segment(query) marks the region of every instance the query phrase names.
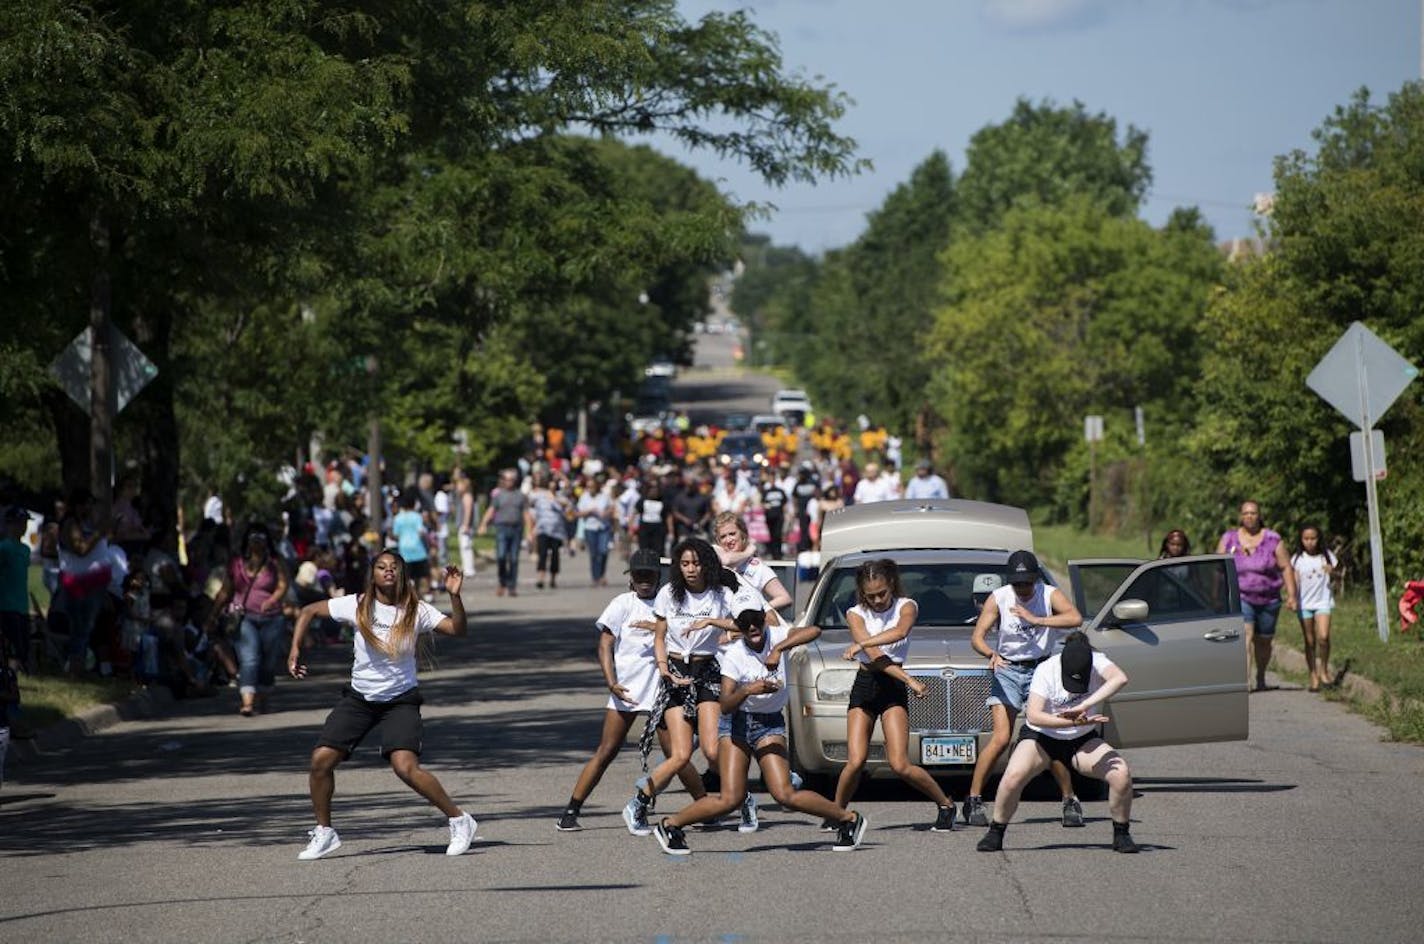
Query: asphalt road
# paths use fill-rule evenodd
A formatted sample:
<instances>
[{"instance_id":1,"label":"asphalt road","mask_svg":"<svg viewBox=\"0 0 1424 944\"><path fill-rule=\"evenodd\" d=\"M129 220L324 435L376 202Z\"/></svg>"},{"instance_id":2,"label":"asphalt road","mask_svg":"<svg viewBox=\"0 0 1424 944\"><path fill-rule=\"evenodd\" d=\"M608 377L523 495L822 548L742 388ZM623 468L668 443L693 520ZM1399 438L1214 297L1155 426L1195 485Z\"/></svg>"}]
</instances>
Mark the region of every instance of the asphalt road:
<instances>
[{"instance_id":1,"label":"asphalt road","mask_svg":"<svg viewBox=\"0 0 1424 944\"><path fill-rule=\"evenodd\" d=\"M597 741L605 695L593 656L593 620L611 594L590 588L583 556L568 561L559 591L535 592L529 566L520 598L496 598L487 572L466 588L471 634L438 644L438 669L424 673L427 766L479 820L479 841L464 858L447 858L444 819L402 786L367 747L338 772L335 820L345 846L325 861L298 862L311 821L304 765L312 741L349 668L349 654L333 648L313 654L314 678L279 685L272 714L240 719L233 694L177 705L168 718L120 724L70 750L12 767L0 799L0 941L868 941L1418 941L1424 912L1416 897L1424 869L1424 807L1412 795L1424 776L1424 750L1381 742L1378 728L1304 691L1287 688L1252 696L1252 738L1247 742L1131 752L1137 783L1134 833L1145 848L1139 857L1113 855L1105 804L1089 802L1087 829L1063 830L1053 802L1025 802L1000 855L974 852L980 829L932 834L930 804L892 784L872 783L855 800L872 822L864 847L836 855L812 819L763 803L762 831L691 830L692 856L676 860L625 831L618 813L639 770L635 751L624 751L585 808L583 832L563 835L552 828L580 766ZM719 401L738 397L732 374L704 370ZM660 799L664 811L684 801L680 789Z\"/></svg>"}]
</instances>

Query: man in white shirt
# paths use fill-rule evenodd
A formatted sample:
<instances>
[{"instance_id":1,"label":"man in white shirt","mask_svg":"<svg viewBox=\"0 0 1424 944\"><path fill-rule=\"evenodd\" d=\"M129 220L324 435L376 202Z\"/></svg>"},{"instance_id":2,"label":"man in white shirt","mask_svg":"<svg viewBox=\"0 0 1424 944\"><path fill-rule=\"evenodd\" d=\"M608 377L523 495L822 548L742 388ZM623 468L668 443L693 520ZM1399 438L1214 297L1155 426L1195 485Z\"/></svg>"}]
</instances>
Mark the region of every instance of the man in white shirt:
<instances>
[{"instance_id":1,"label":"man in white shirt","mask_svg":"<svg viewBox=\"0 0 1424 944\"><path fill-rule=\"evenodd\" d=\"M854 493L854 504L866 504L890 500L894 497L889 479L881 474L881 469L878 463L870 462L865 467L865 474L857 484Z\"/></svg>"},{"instance_id":2,"label":"man in white shirt","mask_svg":"<svg viewBox=\"0 0 1424 944\"><path fill-rule=\"evenodd\" d=\"M933 472L932 462L926 457L917 461L915 474L906 485L903 496L907 499L946 499L950 498L947 484L943 478Z\"/></svg>"}]
</instances>

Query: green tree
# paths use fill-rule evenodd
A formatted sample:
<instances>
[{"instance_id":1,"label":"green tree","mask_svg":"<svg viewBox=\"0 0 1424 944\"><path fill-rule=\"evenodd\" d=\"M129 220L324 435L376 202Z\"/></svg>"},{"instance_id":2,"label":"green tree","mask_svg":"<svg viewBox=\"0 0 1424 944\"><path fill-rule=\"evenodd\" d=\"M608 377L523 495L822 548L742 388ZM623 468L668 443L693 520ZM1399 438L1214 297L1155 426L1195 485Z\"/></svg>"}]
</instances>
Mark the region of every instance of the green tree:
<instances>
[{"instance_id":1,"label":"green tree","mask_svg":"<svg viewBox=\"0 0 1424 944\"><path fill-rule=\"evenodd\" d=\"M1189 462L1209 470L1218 496L1214 527L1228 521L1238 500L1257 499L1272 522L1288 533L1307 521L1352 541L1350 558L1363 565L1367 543L1363 488L1349 478L1348 423L1303 384L1307 374L1353 320L1360 320L1417 364L1424 349L1424 324L1418 316L1424 296L1424 116L1424 87L1412 82L1376 105L1363 89L1315 131L1316 151L1297 151L1276 161L1276 195L1266 225L1266 257L1238 266L1209 311L1199 397L1201 415L1190 445ZM1417 539L1424 522L1424 475L1408 459L1424 448L1424 390L1413 384L1379 424L1389 442L1390 473L1379 489L1389 574L1395 584L1424 572L1424 553Z\"/></svg>"},{"instance_id":2,"label":"green tree","mask_svg":"<svg viewBox=\"0 0 1424 944\"><path fill-rule=\"evenodd\" d=\"M1151 182L1151 170L1147 161L1148 133L1129 125L1120 142L1116 120L1103 113L1089 114L1081 101L1062 108L1047 100L1036 105L1020 98L1008 120L976 131L966 151L966 167L957 184L960 217L968 228L981 229L994 226L1011 208L1039 204L1055 205L1071 197L1086 197L1100 204L1111 216L1135 215Z\"/></svg>"}]
</instances>

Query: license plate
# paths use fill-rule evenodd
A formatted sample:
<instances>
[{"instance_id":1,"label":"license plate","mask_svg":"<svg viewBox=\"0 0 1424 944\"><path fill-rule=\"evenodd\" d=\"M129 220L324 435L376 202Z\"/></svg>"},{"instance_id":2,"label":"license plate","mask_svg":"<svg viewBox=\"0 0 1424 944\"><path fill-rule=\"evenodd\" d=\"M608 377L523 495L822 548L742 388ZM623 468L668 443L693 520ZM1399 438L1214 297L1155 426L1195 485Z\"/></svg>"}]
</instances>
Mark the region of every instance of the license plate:
<instances>
[{"instance_id":1,"label":"license plate","mask_svg":"<svg viewBox=\"0 0 1424 944\"><path fill-rule=\"evenodd\" d=\"M972 735L960 736L921 737L921 764L938 765L959 764L970 765L975 763L977 758L977 737Z\"/></svg>"}]
</instances>

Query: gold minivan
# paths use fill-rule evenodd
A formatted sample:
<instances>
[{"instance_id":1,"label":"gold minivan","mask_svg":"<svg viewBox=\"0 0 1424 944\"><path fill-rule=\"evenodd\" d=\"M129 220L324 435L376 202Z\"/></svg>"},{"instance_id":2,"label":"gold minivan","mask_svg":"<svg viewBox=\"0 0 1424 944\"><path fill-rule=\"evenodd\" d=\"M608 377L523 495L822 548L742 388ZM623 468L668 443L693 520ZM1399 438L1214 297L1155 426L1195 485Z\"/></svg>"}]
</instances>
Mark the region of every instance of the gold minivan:
<instances>
[{"instance_id":1,"label":"gold minivan","mask_svg":"<svg viewBox=\"0 0 1424 944\"><path fill-rule=\"evenodd\" d=\"M1007 557L1013 550L1034 548L1027 513L1009 506L962 500L907 500L852 506L826 516L817 573L810 574L805 560L799 574L797 625L820 625L822 637L790 654L788 718L792 767L810 778L834 776L846 758L846 711L857 667L840 656L851 641L844 615L855 602L854 574L861 562L889 557L899 564L905 595L917 600L919 613L904 668L929 686L927 697L910 700L910 758L938 776L969 775L990 730L988 662L968 642L978 613L973 591L976 576L1005 574ZM1225 556L1206 555L1166 560L1081 560L1068 563L1067 590L1082 614L1092 644L1125 670L1131 682L1108 705L1107 741L1123 748L1244 739L1248 736L1248 701L1242 617L1233 562ZM877 726L866 770L889 775Z\"/></svg>"}]
</instances>

